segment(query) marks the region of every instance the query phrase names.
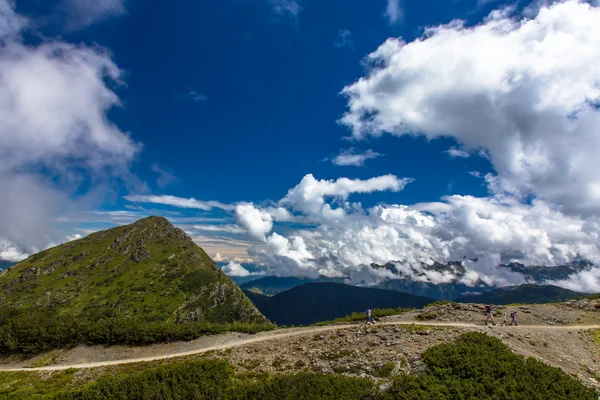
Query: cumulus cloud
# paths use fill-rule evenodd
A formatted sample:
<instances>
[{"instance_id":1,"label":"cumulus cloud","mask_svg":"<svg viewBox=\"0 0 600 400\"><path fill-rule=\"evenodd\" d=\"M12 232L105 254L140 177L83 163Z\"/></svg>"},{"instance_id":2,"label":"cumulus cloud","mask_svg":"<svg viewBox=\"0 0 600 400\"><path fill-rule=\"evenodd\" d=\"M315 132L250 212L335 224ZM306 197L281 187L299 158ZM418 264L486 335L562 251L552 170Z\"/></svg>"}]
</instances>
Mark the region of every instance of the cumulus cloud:
<instances>
[{"instance_id":1,"label":"cumulus cloud","mask_svg":"<svg viewBox=\"0 0 600 400\"><path fill-rule=\"evenodd\" d=\"M181 208L198 209L208 211L214 209L233 210L234 206L229 205L216 201L200 201L193 198L185 198L169 195L128 195L123 198L133 203L150 203L168 205Z\"/></svg>"},{"instance_id":2,"label":"cumulus cloud","mask_svg":"<svg viewBox=\"0 0 600 400\"><path fill-rule=\"evenodd\" d=\"M122 182L138 186L139 182L129 171L129 165L141 147L109 120L106 115L111 108L121 105L119 98L112 88L122 83L122 72L113 61L108 51L96 46L74 45L59 41L50 41L35 45L23 45L19 30L28 26L28 21L15 15L9 3L0 1L0 25L4 39L0 44L0 185L4 189L0 200L0 238L22 248L43 247L52 240L52 224L58 216L82 205L75 205L70 196L77 191L81 198L100 195L102 184ZM80 185L85 176L93 184L89 190L81 190ZM45 171L53 176L52 181L39 171Z\"/></svg>"},{"instance_id":3,"label":"cumulus cloud","mask_svg":"<svg viewBox=\"0 0 600 400\"><path fill-rule=\"evenodd\" d=\"M344 207L333 209L330 204L325 202L326 198L333 198L340 201L345 202L350 194L357 193L369 193L381 191L400 191L413 180L406 178L400 179L393 175L386 175L373 178L366 180L342 178L335 180L316 180L312 174L307 174L298 185L288 191L285 197L280 201L280 205L289 207L293 210L301 212L308 216L317 216L327 218L339 218L345 216ZM350 204L342 203L342 206L351 207Z\"/></svg>"},{"instance_id":4,"label":"cumulus cloud","mask_svg":"<svg viewBox=\"0 0 600 400\"><path fill-rule=\"evenodd\" d=\"M219 233L236 234L241 234L246 232L245 230L237 225L230 224L222 225L193 225L194 229L202 231Z\"/></svg>"},{"instance_id":5,"label":"cumulus cloud","mask_svg":"<svg viewBox=\"0 0 600 400\"><path fill-rule=\"evenodd\" d=\"M380 153L375 152L370 149L364 152L357 151L357 150L352 148L343 151L332 159L332 164L340 166L364 166L365 160L373 159L382 156Z\"/></svg>"},{"instance_id":6,"label":"cumulus cloud","mask_svg":"<svg viewBox=\"0 0 600 400\"><path fill-rule=\"evenodd\" d=\"M387 5L385 10L384 15L387 19L390 25L397 23L402 21L403 15L403 10L400 3L400 0L387 0Z\"/></svg>"},{"instance_id":7,"label":"cumulus cloud","mask_svg":"<svg viewBox=\"0 0 600 400\"><path fill-rule=\"evenodd\" d=\"M19 247L15 246L8 242L0 239L0 261L18 262L21 261L29 256L29 254L22 251Z\"/></svg>"},{"instance_id":8,"label":"cumulus cloud","mask_svg":"<svg viewBox=\"0 0 600 400\"><path fill-rule=\"evenodd\" d=\"M221 270L229 276L236 277L247 277L252 275L256 275L256 273L252 273L249 271L239 263L232 260L227 264Z\"/></svg>"},{"instance_id":9,"label":"cumulus cloud","mask_svg":"<svg viewBox=\"0 0 600 400\"><path fill-rule=\"evenodd\" d=\"M575 213L600 211L600 177L594 172L600 169L598 130L600 126L600 85L600 49L597 45L597 38L600 34L600 9L587 3L571 0L542 6L534 19L511 18L507 10L494 11L482 24L467 28L462 21L428 28L423 37L409 43L399 39L389 39L368 57L372 66L367 75L343 90L348 99L349 110L340 122L351 128L355 138L388 133L395 135L423 135L431 139L443 136L454 137L465 150L481 149L490 160L497 174L495 190L522 197L533 194L554 204L562 205L565 211Z\"/></svg>"},{"instance_id":10,"label":"cumulus cloud","mask_svg":"<svg viewBox=\"0 0 600 400\"><path fill-rule=\"evenodd\" d=\"M247 203L240 203L235 208L235 212L237 224L246 230L251 237L258 239L262 241L266 241L266 234L272 230L273 226L273 217L267 212L256 208L253 204Z\"/></svg>"}]
</instances>

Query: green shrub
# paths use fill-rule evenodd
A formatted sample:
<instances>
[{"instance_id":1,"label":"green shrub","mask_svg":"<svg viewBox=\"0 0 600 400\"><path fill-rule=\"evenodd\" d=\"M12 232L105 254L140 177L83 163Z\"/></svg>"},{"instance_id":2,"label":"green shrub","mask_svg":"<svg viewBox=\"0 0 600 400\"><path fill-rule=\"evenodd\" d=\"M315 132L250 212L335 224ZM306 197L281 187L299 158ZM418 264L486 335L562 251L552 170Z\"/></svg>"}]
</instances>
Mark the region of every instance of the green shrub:
<instances>
[{"instance_id":1,"label":"green shrub","mask_svg":"<svg viewBox=\"0 0 600 400\"><path fill-rule=\"evenodd\" d=\"M517 400L543 400L547 399L560 400L596 400L595 391L588 388L559 369L545 365L533 358L526 359L513 353L499 340L481 333L472 332L462 335L456 342L434 346L423 353L422 359L428 368L426 373L416 376L402 376L396 379L390 391L381 395L380 399L417 400L487 399L494 400L512 399Z\"/></svg>"},{"instance_id":2,"label":"green shrub","mask_svg":"<svg viewBox=\"0 0 600 400\"><path fill-rule=\"evenodd\" d=\"M12 309L2 308L0 312L0 354L33 354L54 349L71 347L79 344L98 345L145 345L160 342L185 341L192 340L204 335L231 332L256 333L262 331L275 329L275 325L259 323L216 323L202 322L186 323L150 322L137 318L101 318L92 320L58 314L48 309Z\"/></svg>"},{"instance_id":3,"label":"green shrub","mask_svg":"<svg viewBox=\"0 0 600 400\"><path fill-rule=\"evenodd\" d=\"M292 375L278 375L253 379L246 375L235 374L232 366L221 360L206 360L202 361L167 365L130 376L123 375L107 376L77 391L67 392L53 396L54 400L139 399L221 399L225 400L244 399L276 400L283 399L295 400L300 399L306 400L315 399L347 400L366 399L373 391L373 383L367 379L351 378L335 375L326 375L303 372Z\"/></svg>"}]
</instances>

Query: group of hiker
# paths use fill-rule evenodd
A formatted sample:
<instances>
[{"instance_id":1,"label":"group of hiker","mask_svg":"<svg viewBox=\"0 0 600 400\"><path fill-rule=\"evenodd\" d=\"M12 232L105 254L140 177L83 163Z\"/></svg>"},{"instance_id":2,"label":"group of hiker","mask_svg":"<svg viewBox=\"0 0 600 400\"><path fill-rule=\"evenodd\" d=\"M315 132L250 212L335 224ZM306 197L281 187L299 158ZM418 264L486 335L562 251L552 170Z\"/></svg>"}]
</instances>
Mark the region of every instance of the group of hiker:
<instances>
[{"instance_id":1,"label":"group of hiker","mask_svg":"<svg viewBox=\"0 0 600 400\"><path fill-rule=\"evenodd\" d=\"M503 315L503 321L501 325L504 326L513 326L513 324L518 327L517 318L517 312L515 311L510 312L510 316L511 320L509 324L508 321L508 316L506 310ZM483 323L487 325L488 322L490 322L494 325L497 325L496 324L493 319L494 315L493 314L493 309L492 305L486 305L485 308L486 316L486 318Z\"/></svg>"},{"instance_id":2,"label":"group of hiker","mask_svg":"<svg viewBox=\"0 0 600 400\"><path fill-rule=\"evenodd\" d=\"M517 312L512 310L508 316L506 310L503 316L503 321L501 326L514 326L512 325L518 326L517 319ZM484 322L487 326L487 322L491 322L494 326L496 324L493 319L494 315L493 314L493 309L492 305L485 305L486 318ZM375 321L372 315L371 309L366 309L366 323L367 325L371 324L375 325ZM510 315L511 320L509 324L508 317Z\"/></svg>"}]
</instances>

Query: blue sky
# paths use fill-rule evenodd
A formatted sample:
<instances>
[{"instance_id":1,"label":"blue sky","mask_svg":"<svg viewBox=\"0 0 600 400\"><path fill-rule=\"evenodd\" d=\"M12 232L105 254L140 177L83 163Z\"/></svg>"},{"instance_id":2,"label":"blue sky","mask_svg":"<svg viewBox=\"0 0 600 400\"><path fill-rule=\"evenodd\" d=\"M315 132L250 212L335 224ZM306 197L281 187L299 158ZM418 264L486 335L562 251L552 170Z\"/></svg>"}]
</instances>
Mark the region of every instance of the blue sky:
<instances>
[{"instance_id":1,"label":"blue sky","mask_svg":"<svg viewBox=\"0 0 600 400\"><path fill-rule=\"evenodd\" d=\"M38 249L151 214L164 215L186 231L214 257L229 265L231 274L246 274L248 269L283 275L317 275L369 277L364 267L372 262L403 261L416 272L421 262L479 257L470 277L506 285L523 279L495 271L498 263L512 261L553 266L579 258L600 260L597 244L600 184L585 163L595 166L598 128L597 88L600 72L593 66L600 56L593 46L599 13L594 2L506 2L490 0L406 1L225 0L218 2L181 1L175 6L153 1L102 0L0 1L0 114L7 122L0 125L4 164L0 163L0 182L11 194L1 201L0 258L16 260ZM600 286L595 274L562 285L590 290ZM430 276L431 281L440 282L454 277Z\"/></svg>"}]
</instances>

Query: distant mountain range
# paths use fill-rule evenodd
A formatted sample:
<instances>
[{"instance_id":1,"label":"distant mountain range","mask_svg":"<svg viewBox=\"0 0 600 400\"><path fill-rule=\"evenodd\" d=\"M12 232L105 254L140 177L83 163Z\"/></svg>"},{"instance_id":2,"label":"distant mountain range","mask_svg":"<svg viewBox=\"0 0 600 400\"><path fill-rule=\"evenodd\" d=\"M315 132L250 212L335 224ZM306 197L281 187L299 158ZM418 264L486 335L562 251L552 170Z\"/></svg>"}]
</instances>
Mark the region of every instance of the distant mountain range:
<instances>
[{"instance_id":1,"label":"distant mountain range","mask_svg":"<svg viewBox=\"0 0 600 400\"><path fill-rule=\"evenodd\" d=\"M515 303L528 304L540 304L554 302L562 302L591 295L589 294L577 292L555 286L547 285L526 284L522 285L493 289L480 294L471 294L461 296L455 299L456 302L465 303L485 303L502 305Z\"/></svg>"},{"instance_id":2,"label":"distant mountain range","mask_svg":"<svg viewBox=\"0 0 600 400\"><path fill-rule=\"evenodd\" d=\"M399 267L400 263L392 261L384 265L371 264L372 269L385 269L397 275L399 279L389 279L375 286L382 289L392 290L439 299L451 300L471 292L485 291L495 289L481 281L472 286L468 286L460 282L467 272L461 262L451 262L444 264L435 261L431 266L423 263L419 272L413 270L414 274L419 274L426 280L426 272L430 272L451 274L454 278L451 282L438 284L424 282L416 279L412 276L403 276L403 269ZM548 281L555 281L564 280L577 273L593 268L593 264L586 261L577 261L568 264L550 267L540 266L528 266L518 263L501 264L498 268L505 268L517 273L522 274L528 283L541 285Z\"/></svg>"},{"instance_id":3,"label":"distant mountain range","mask_svg":"<svg viewBox=\"0 0 600 400\"><path fill-rule=\"evenodd\" d=\"M326 282L322 283L307 283L270 297L248 290L244 292L251 299L264 316L279 325L307 325L317 322L329 320L345 316L354 312L361 312L369 308L392 308L401 307L420 308L434 301L433 299L393 291L352 286L339 283Z\"/></svg>"},{"instance_id":4,"label":"distant mountain range","mask_svg":"<svg viewBox=\"0 0 600 400\"><path fill-rule=\"evenodd\" d=\"M315 279L291 277L285 277L268 276L257 279L238 284L244 291L250 291L268 296L272 296L298 286L304 285L310 283L329 282L344 283L344 279L340 278L334 278L320 277Z\"/></svg>"}]
</instances>

